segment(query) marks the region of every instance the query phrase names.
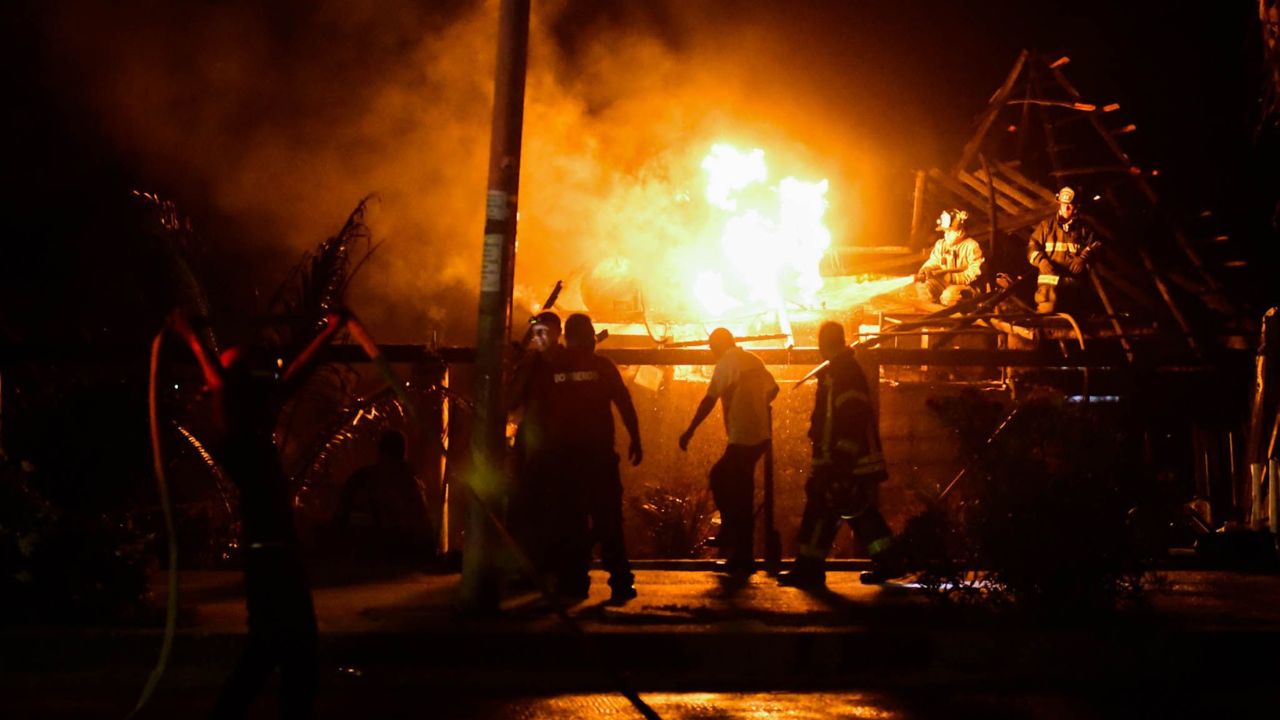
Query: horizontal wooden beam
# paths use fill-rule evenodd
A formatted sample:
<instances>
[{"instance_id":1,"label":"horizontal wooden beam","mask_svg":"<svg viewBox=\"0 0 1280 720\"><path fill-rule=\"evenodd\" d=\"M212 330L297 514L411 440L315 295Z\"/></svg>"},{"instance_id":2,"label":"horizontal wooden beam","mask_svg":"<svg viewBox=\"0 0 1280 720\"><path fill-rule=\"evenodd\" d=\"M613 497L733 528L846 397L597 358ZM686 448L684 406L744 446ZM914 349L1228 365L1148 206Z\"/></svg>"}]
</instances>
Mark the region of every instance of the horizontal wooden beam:
<instances>
[{"instance_id":1,"label":"horizontal wooden beam","mask_svg":"<svg viewBox=\"0 0 1280 720\"><path fill-rule=\"evenodd\" d=\"M958 177L963 183L977 192L984 194L988 194L988 189L986 181L978 178L976 175L962 171ZM1009 214L1016 214L1026 209L1013 200L998 192L996 194L996 202L1000 209ZM999 186L995 187L999 192Z\"/></svg>"},{"instance_id":2,"label":"horizontal wooden beam","mask_svg":"<svg viewBox=\"0 0 1280 720\"><path fill-rule=\"evenodd\" d=\"M858 356L864 363L886 365L1008 366L1027 367L1106 367L1123 365L1123 357L1117 352L1101 350L1065 357L1055 350L1008 350L893 348L879 347L858 351ZM601 348L596 352L620 365L690 366L713 365L715 361L709 350L678 348ZM751 348L751 352L769 365L816 365L823 361L817 348ZM382 345L381 349L388 361L397 363L422 361L432 356L423 346L407 345ZM474 362L475 352L473 348L441 348L435 351L437 357L449 364L467 364ZM332 347L326 359L333 361L359 362L365 359L358 346L346 345Z\"/></svg>"},{"instance_id":3,"label":"horizontal wooden beam","mask_svg":"<svg viewBox=\"0 0 1280 720\"><path fill-rule=\"evenodd\" d=\"M939 170L935 168L930 170L928 176L934 183L960 200L971 208L986 208L987 200L981 195L966 187L962 183L944 174Z\"/></svg>"},{"instance_id":4,"label":"horizontal wooden beam","mask_svg":"<svg viewBox=\"0 0 1280 720\"><path fill-rule=\"evenodd\" d=\"M1083 368L1122 367L1125 363L1119 348L1098 347L1064 356L1052 344L1041 350L932 349L876 347L857 351L859 359L868 364L911 366L927 365L956 366L1058 367ZM145 351L135 348L94 349L42 346L4 346L0 356L7 362L62 362L108 366L124 362L134 365L145 358ZM699 349L629 348L601 347L597 352L621 365L714 365L710 351ZM468 347L444 347L432 349L425 345L386 344L378 346L388 362L463 365L475 363L476 350ZM822 359L816 348L751 348L768 365L818 365ZM323 353L322 360L328 362L362 363L369 360L357 344L331 346ZM1251 351L1218 349L1212 355L1216 362L1247 368L1254 358ZM1143 365L1154 368L1158 365L1185 365L1193 362L1193 357L1171 356L1159 358L1148 357ZM185 363L193 361L188 353L174 353L170 361ZM1193 363L1203 367L1203 361Z\"/></svg>"},{"instance_id":5,"label":"horizontal wooden beam","mask_svg":"<svg viewBox=\"0 0 1280 720\"><path fill-rule=\"evenodd\" d=\"M1005 163L996 162L995 165L1000 174L1004 175L1028 190L1049 202L1054 203L1055 207L1057 202L1055 193L1051 190L1028 178L1009 164Z\"/></svg>"},{"instance_id":6,"label":"horizontal wooden beam","mask_svg":"<svg viewBox=\"0 0 1280 720\"><path fill-rule=\"evenodd\" d=\"M1025 208L1039 207L1043 202L1027 194L1016 186L1002 178L998 172L993 172L991 179L993 185L1000 191L1014 200ZM988 179L987 172L980 168L975 173L976 178L985 183Z\"/></svg>"}]
</instances>

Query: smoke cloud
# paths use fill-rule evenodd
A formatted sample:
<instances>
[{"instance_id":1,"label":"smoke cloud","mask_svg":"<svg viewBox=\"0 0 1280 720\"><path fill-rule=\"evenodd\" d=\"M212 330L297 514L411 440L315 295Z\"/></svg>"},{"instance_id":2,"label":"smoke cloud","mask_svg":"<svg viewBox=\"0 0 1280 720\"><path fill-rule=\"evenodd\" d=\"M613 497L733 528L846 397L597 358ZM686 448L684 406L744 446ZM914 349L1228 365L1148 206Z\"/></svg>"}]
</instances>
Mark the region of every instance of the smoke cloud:
<instances>
[{"instance_id":1,"label":"smoke cloud","mask_svg":"<svg viewBox=\"0 0 1280 720\"><path fill-rule=\"evenodd\" d=\"M74 108L124 157L141 184L167 192L217 231L206 233L214 254L253 265L243 273L268 292L300 254L334 231L361 196L377 194L369 223L382 246L356 279L350 300L383 342L423 342L435 331L446 344L473 342L495 50L496 2L421 3L412 0L180 3L128 0L116 3L70 2L44 9L46 62ZM626 4L607 10L593 3L535 2L526 100L516 304L529 309L561 278L580 277L600 260L621 255L655 276L666 262L706 262L686 255L701 158L715 141L765 148L773 175L830 180L828 223L837 243L901 243L912 169L930 161L929 116L903 105L894 88L913 68L880 66L871 43L859 59L839 32L805 44L805 18L796 21L799 34L779 32L786 14L769 3Z\"/></svg>"}]
</instances>

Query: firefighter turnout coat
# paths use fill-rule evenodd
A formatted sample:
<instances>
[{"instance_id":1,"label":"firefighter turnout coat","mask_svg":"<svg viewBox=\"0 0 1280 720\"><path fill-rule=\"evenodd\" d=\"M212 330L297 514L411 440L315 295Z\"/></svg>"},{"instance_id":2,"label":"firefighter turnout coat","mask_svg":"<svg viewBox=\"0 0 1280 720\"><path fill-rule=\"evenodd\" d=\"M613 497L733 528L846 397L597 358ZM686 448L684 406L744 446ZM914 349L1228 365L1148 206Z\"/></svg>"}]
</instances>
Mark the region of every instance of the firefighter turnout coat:
<instances>
[{"instance_id":1,"label":"firefighter turnout coat","mask_svg":"<svg viewBox=\"0 0 1280 720\"><path fill-rule=\"evenodd\" d=\"M878 424L870 393L867 379L852 350L847 348L833 358L819 377L809 436L813 444L813 464L815 471L825 471L834 476L860 481L880 482L888 478L881 446Z\"/></svg>"},{"instance_id":2,"label":"firefighter turnout coat","mask_svg":"<svg viewBox=\"0 0 1280 720\"><path fill-rule=\"evenodd\" d=\"M1048 260L1054 269L1053 273L1040 272L1037 284L1048 285L1070 284L1079 278L1070 271L1071 260L1078 257L1089 263L1101 245L1086 222L1078 215L1067 222L1059 214L1038 224L1032 234L1027 247L1027 256L1030 264L1038 266L1041 260Z\"/></svg>"}]
</instances>

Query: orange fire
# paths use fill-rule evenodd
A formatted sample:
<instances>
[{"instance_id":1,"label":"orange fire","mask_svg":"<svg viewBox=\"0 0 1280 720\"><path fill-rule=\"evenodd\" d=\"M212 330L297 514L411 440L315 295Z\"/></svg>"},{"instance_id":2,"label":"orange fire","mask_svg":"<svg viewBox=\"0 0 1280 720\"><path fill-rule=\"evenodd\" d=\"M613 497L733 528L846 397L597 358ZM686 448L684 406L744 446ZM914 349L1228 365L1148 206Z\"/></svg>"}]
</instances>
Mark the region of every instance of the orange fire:
<instances>
[{"instance_id":1,"label":"orange fire","mask_svg":"<svg viewBox=\"0 0 1280 720\"><path fill-rule=\"evenodd\" d=\"M775 311L784 326L787 305L810 306L823 284L818 265L831 242L831 234L824 224L828 180L812 182L787 177L771 185L763 149L743 151L724 143L714 145L701 164L706 179L705 197L711 209L711 231L705 235L719 246L710 254L718 259L715 270L700 269L686 282L708 320Z\"/></svg>"}]
</instances>

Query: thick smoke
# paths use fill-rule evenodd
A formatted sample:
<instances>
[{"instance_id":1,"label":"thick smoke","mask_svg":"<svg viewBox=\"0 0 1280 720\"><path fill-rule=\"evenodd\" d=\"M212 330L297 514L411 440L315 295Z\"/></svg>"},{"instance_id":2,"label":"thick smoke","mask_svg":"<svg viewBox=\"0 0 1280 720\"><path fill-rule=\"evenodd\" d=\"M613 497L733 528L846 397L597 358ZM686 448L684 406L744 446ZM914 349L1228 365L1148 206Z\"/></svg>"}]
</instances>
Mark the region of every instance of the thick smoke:
<instances>
[{"instance_id":1,"label":"thick smoke","mask_svg":"<svg viewBox=\"0 0 1280 720\"><path fill-rule=\"evenodd\" d=\"M298 255L335 230L361 196L377 193L370 224L383 245L355 282L351 301L383 341L420 342L439 330L441 342L469 344L473 337L493 77L496 3L422 3L409 0L185 3L61 3L45 11L47 64L72 105L126 158L141 184L168 192L224 233L208 233L217 255L251 259L264 294ZM517 304L530 307L560 278L579 276L600 259L622 255L654 275L668 261L705 262L685 253L701 156L718 139L765 148L774 174L831 180L829 223L837 242L900 243L911 169L929 152L906 136L928 122L893 104L892 69L863 66L836 39L808 47L794 35L779 34L780 18L768 3L668 5L610 13L590 12L591 3L535 2L525 119ZM738 17L721 16L724 7L737 8Z\"/></svg>"}]
</instances>

